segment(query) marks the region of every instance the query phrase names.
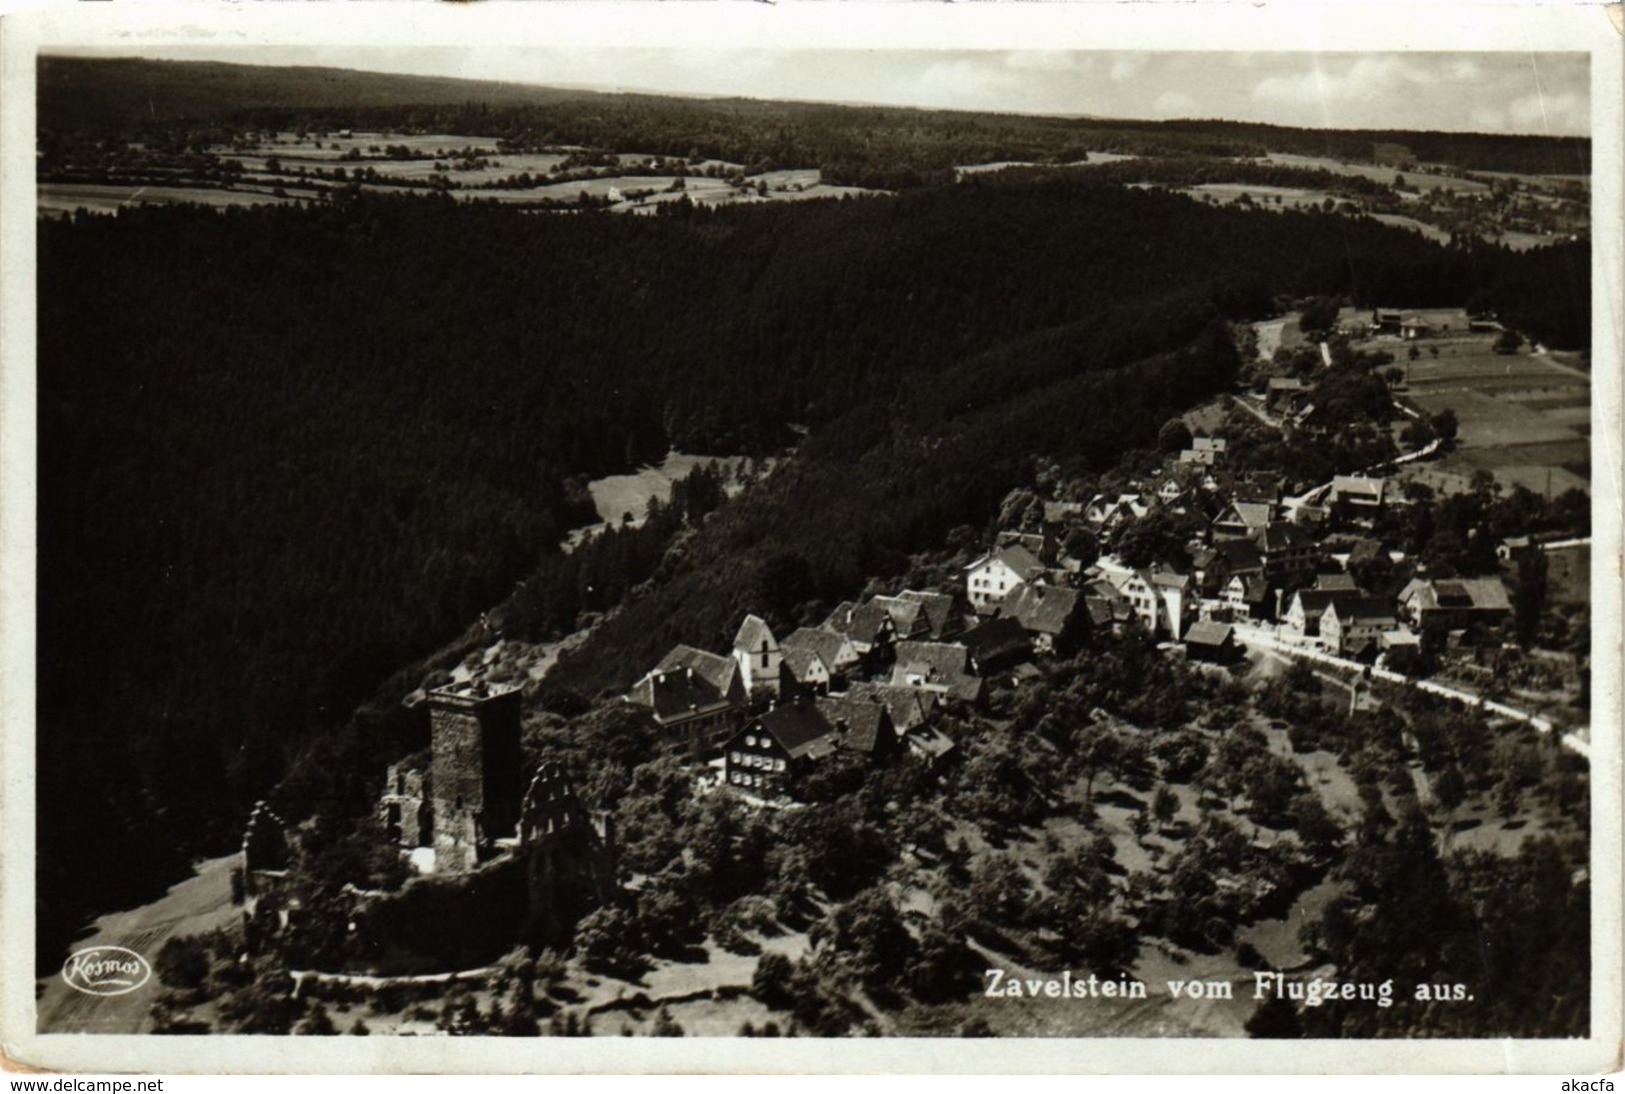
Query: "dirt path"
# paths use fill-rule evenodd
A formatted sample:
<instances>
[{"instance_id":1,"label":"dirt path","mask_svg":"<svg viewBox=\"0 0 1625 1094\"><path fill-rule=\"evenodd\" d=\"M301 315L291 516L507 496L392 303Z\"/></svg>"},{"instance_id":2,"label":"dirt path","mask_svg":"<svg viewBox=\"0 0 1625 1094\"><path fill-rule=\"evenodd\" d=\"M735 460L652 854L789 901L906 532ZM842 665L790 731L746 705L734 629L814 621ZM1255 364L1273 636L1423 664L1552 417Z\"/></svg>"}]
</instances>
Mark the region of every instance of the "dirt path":
<instances>
[{"instance_id":1,"label":"dirt path","mask_svg":"<svg viewBox=\"0 0 1625 1094\"><path fill-rule=\"evenodd\" d=\"M94 922L92 934L73 945L75 950L98 946L121 946L134 951L152 963L168 938L206 932L235 922L239 913L230 900L230 870L236 855L203 861L194 876L173 886L163 897L139 908L106 914ZM156 976L130 994L105 997L90 995L71 988L59 975L42 980L43 992L36 1001L39 1033L81 1033L122 1034L146 1032L150 1027L149 1010L160 989Z\"/></svg>"}]
</instances>

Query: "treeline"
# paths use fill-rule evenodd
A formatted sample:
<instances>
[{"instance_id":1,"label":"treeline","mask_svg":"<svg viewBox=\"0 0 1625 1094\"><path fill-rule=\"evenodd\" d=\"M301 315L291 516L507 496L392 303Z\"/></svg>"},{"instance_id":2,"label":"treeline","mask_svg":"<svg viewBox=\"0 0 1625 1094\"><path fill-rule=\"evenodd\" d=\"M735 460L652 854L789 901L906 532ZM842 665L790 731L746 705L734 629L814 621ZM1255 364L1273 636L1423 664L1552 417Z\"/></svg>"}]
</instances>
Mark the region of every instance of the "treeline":
<instances>
[{"instance_id":1,"label":"treeline","mask_svg":"<svg viewBox=\"0 0 1625 1094\"><path fill-rule=\"evenodd\" d=\"M719 454L775 450L796 422L812 429L803 457L759 499L721 510L687 546L691 562L653 585L571 669L580 688L617 686L657 643L715 638L727 612L755 598L781 612L896 569L903 554L991 511L1037 452L1068 453L1102 467L1173 410L1227 382L1231 366L1207 331L1216 318L1262 314L1277 293L1348 293L1354 280L1378 282L1382 298L1454 301L1520 273L1524 259L1495 251L1450 252L1380 225L1331 217L1209 209L1176 196L1071 180L1021 186L968 184L889 198L760 206L653 218L535 215L437 198L339 194L331 204L230 211L155 207L39 225L39 681L41 922L63 923L161 885L188 854L229 846L246 811L316 731L339 724L386 676L451 639L528 575L548 589L560 533L589 519L579 481L682 449ZM518 623L548 633L606 602L545 596ZM591 579L631 590L651 572L646 554L630 552ZM93 847L109 865L94 874L76 868Z\"/></svg>"},{"instance_id":2,"label":"treeline","mask_svg":"<svg viewBox=\"0 0 1625 1094\"><path fill-rule=\"evenodd\" d=\"M186 148L225 141L244 128L303 132L348 128L464 134L500 139L509 153L575 143L592 148L733 161L752 171L818 166L828 182L892 190L949 182L954 165L1010 160L1068 163L1097 151L1146 156L1250 157L1276 151L1371 162L1377 155L1470 169L1538 173L1589 174L1589 139L1476 134L1314 130L1209 120L1162 122L1041 117L895 107L861 107L739 99L695 99L569 91L524 85L321 69L42 56L38 65L42 149L82 131Z\"/></svg>"}]
</instances>

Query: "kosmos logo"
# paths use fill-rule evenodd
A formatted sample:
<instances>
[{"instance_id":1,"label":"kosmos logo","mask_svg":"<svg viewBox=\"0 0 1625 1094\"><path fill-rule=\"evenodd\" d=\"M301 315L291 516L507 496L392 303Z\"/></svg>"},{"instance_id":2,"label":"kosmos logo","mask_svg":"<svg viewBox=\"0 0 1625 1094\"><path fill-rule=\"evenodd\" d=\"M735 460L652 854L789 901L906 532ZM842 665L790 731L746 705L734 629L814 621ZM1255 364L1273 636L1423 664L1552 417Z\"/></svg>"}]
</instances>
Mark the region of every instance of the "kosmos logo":
<instances>
[{"instance_id":1,"label":"kosmos logo","mask_svg":"<svg viewBox=\"0 0 1625 1094\"><path fill-rule=\"evenodd\" d=\"M89 994L103 996L122 995L140 988L151 978L152 970L146 959L134 951L119 946L100 946L77 951L66 960L61 973L63 980L73 989Z\"/></svg>"}]
</instances>

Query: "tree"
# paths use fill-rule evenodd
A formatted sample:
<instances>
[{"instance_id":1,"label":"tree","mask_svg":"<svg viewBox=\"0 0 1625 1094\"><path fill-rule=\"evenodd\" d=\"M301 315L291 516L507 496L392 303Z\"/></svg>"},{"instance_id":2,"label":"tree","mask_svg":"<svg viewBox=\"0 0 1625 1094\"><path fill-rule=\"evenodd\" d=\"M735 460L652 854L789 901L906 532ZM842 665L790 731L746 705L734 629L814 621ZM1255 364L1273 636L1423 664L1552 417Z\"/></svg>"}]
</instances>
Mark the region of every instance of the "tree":
<instances>
[{"instance_id":1,"label":"tree","mask_svg":"<svg viewBox=\"0 0 1625 1094\"><path fill-rule=\"evenodd\" d=\"M1515 631L1518 643L1526 648L1532 645L1539 629L1547 598L1549 564L1544 551L1536 549L1521 552L1518 559L1518 575L1513 597Z\"/></svg>"},{"instance_id":2,"label":"tree","mask_svg":"<svg viewBox=\"0 0 1625 1094\"><path fill-rule=\"evenodd\" d=\"M1181 804L1179 797L1167 784L1162 784L1158 788L1153 798L1152 805L1152 811L1161 826L1165 827L1172 822L1179 811Z\"/></svg>"},{"instance_id":3,"label":"tree","mask_svg":"<svg viewBox=\"0 0 1625 1094\"><path fill-rule=\"evenodd\" d=\"M1159 430L1157 442L1159 451L1166 453L1174 453L1191 447L1193 436L1191 430L1181 418L1171 418Z\"/></svg>"},{"instance_id":4,"label":"tree","mask_svg":"<svg viewBox=\"0 0 1625 1094\"><path fill-rule=\"evenodd\" d=\"M1335 328L1340 310L1340 301L1334 297L1313 297L1304 303L1300 310L1299 327L1306 334L1323 334Z\"/></svg>"},{"instance_id":5,"label":"tree","mask_svg":"<svg viewBox=\"0 0 1625 1094\"><path fill-rule=\"evenodd\" d=\"M752 977L751 993L766 1006L784 1008L793 1001L794 965L788 957L778 952L767 952L762 955L758 961Z\"/></svg>"},{"instance_id":6,"label":"tree","mask_svg":"<svg viewBox=\"0 0 1625 1094\"><path fill-rule=\"evenodd\" d=\"M1459 427L1457 416L1453 409L1446 407L1427 419L1432 428L1434 433L1448 445L1454 442L1457 438Z\"/></svg>"},{"instance_id":7,"label":"tree","mask_svg":"<svg viewBox=\"0 0 1625 1094\"><path fill-rule=\"evenodd\" d=\"M1522 336L1514 330L1508 328L1501 331L1493 343L1493 350L1496 354L1505 355L1515 354L1525 344Z\"/></svg>"},{"instance_id":8,"label":"tree","mask_svg":"<svg viewBox=\"0 0 1625 1094\"><path fill-rule=\"evenodd\" d=\"M1016 861L1008 855L996 854L982 859L973 870L966 896L970 912L975 919L987 928L1000 932L1019 929L1025 925L1029 916L1031 900L1031 883Z\"/></svg>"}]
</instances>

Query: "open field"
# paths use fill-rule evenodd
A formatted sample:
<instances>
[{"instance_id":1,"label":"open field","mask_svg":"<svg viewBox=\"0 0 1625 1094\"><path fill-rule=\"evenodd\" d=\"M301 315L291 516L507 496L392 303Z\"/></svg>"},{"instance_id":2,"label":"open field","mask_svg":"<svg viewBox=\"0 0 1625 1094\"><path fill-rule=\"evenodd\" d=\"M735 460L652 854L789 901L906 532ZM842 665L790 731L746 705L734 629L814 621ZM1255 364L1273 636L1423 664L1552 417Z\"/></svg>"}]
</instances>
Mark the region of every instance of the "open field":
<instances>
[{"instance_id":1,"label":"open field","mask_svg":"<svg viewBox=\"0 0 1625 1094\"><path fill-rule=\"evenodd\" d=\"M1221 204L1229 204L1237 201L1244 194L1260 207L1301 208L1323 205L1327 199L1337 200L1335 196L1320 190L1234 183L1207 183L1175 191L1200 200L1209 196Z\"/></svg>"},{"instance_id":2,"label":"open field","mask_svg":"<svg viewBox=\"0 0 1625 1094\"><path fill-rule=\"evenodd\" d=\"M999 171L1008 168L1054 166L1028 161L996 161L981 164L957 165L954 169L958 179L970 175ZM1090 151L1087 160L1069 162L1058 166L1077 167L1110 163L1136 159L1140 157L1130 154Z\"/></svg>"},{"instance_id":3,"label":"open field","mask_svg":"<svg viewBox=\"0 0 1625 1094\"><path fill-rule=\"evenodd\" d=\"M1391 185L1396 175L1403 174L1409 187L1419 191L1447 189L1465 192L1480 192L1489 189L1485 184L1453 176L1428 174L1419 171L1401 172L1393 168L1366 164L1349 164L1328 158L1285 153L1269 153L1261 162L1282 166L1313 170L1320 169L1343 176L1359 176Z\"/></svg>"},{"instance_id":4,"label":"open field","mask_svg":"<svg viewBox=\"0 0 1625 1094\"><path fill-rule=\"evenodd\" d=\"M1585 374L1533 354L1496 355L1469 340L1440 344L1440 357L1427 354L1409 364L1408 402L1427 414L1451 408L1459 421L1458 447L1428 468L1419 467L1406 476L1437 483L1429 472L1445 472L1466 476L1479 469L1491 471L1504 486L1521 485L1540 494L1576 488L1589 491L1589 481L1569 467L1589 463L1591 418L1589 382Z\"/></svg>"},{"instance_id":5,"label":"open field","mask_svg":"<svg viewBox=\"0 0 1625 1094\"><path fill-rule=\"evenodd\" d=\"M38 212L43 215L69 214L81 208L94 213L112 213L125 206L135 204L199 204L221 207L279 204L294 198L280 198L268 193L255 190L227 190L180 186L144 186L66 183L42 183L37 188Z\"/></svg>"},{"instance_id":6,"label":"open field","mask_svg":"<svg viewBox=\"0 0 1625 1094\"><path fill-rule=\"evenodd\" d=\"M1428 239L1441 243L1449 242L1452 233L1403 215L1372 213L1372 217L1382 223L1416 232Z\"/></svg>"}]
</instances>

